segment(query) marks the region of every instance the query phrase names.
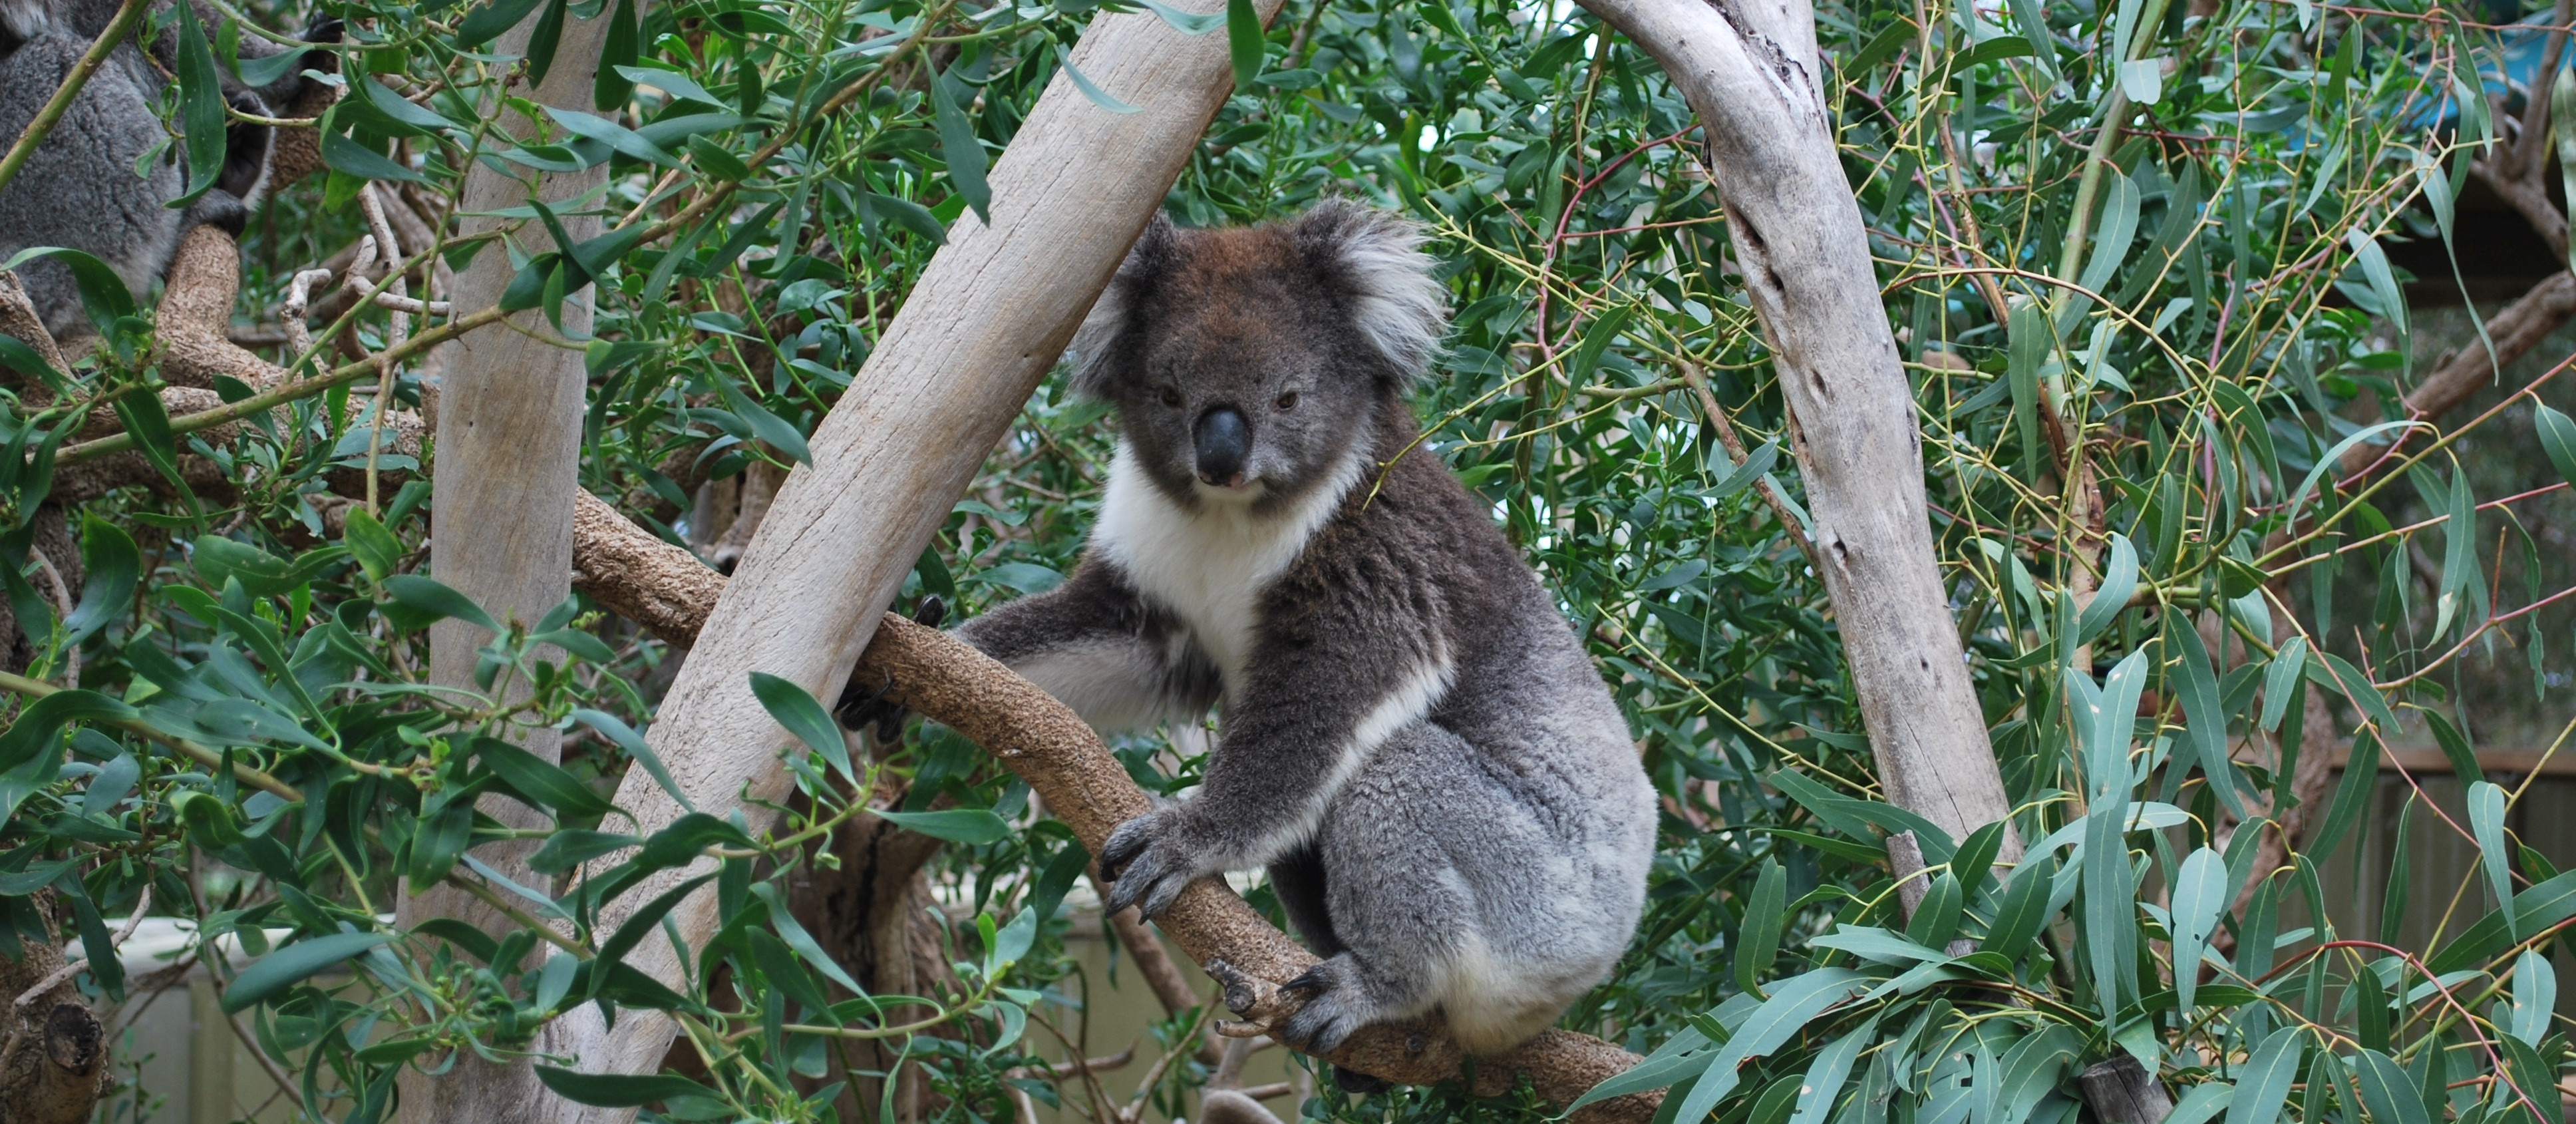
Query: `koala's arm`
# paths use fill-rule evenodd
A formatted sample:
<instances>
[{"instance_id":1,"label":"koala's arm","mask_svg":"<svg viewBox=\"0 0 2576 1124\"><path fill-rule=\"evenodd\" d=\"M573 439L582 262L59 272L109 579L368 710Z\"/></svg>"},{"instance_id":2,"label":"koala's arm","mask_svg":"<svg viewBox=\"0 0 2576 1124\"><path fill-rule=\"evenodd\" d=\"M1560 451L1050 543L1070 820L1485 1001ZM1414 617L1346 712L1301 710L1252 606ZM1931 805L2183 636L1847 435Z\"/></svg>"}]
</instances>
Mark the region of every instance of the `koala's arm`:
<instances>
[{"instance_id":1,"label":"koala's arm","mask_svg":"<svg viewBox=\"0 0 2576 1124\"><path fill-rule=\"evenodd\" d=\"M1217 672L1169 615L1143 600L1115 564L1088 554L1064 583L1054 590L1008 602L959 627L957 635L1068 704L1093 728L1110 732L1142 728L1163 721L1203 717L1218 695Z\"/></svg>"},{"instance_id":2,"label":"koala's arm","mask_svg":"<svg viewBox=\"0 0 2576 1124\"><path fill-rule=\"evenodd\" d=\"M1387 737L1428 713L1448 689L1452 673L1432 595L1426 589L1370 590L1366 578L1347 574L1273 592L1269 625L1251 653L1243 682L1230 696L1221 740L1207 763L1202 786L1194 796L1123 824L1102 850L1103 869L1117 872L1108 905L1113 911L1141 902L1148 916L1159 914L1192 877L1268 864L1311 835L1337 790Z\"/></svg>"}]
</instances>

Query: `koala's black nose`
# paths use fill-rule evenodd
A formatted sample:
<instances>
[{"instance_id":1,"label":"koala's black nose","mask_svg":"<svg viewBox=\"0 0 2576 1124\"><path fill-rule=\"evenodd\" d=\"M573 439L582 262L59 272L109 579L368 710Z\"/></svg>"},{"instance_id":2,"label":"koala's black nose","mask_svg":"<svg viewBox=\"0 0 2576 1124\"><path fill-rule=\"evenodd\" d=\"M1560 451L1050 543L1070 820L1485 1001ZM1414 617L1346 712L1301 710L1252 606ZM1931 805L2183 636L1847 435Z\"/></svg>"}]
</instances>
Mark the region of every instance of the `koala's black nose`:
<instances>
[{"instance_id":1,"label":"koala's black nose","mask_svg":"<svg viewBox=\"0 0 2576 1124\"><path fill-rule=\"evenodd\" d=\"M1210 411L1201 417L1195 428L1195 454L1198 477L1208 484L1221 487L1234 487L1242 485L1242 473L1249 449L1248 427L1242 414L1231 408L1221 407Z\"/></svg>"}]
</instances>

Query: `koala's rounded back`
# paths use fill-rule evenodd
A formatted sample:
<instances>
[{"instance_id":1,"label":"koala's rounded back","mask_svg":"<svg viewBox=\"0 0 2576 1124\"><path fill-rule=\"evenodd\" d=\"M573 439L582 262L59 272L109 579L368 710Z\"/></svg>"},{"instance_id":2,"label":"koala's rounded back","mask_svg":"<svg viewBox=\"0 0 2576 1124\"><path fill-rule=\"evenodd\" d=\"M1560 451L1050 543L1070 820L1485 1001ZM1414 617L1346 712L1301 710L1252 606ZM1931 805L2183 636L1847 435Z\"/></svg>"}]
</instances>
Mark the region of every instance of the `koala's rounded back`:
<instances>
[{"instance_id":1,"label":"koala's rounded back","mask_svg":"<svg viewBox=\"0 0 2576 1124\"><path fill-rule=\"evenodd\" d=\"M146 293L174 253L188 216L163 204L184 192L184 172L169 154L152 152L166 137L152 107L163 81L130 43L113 51L17 175L0 193L0 257L33 246L59 246L91 253L110 265L136 294ZM38 112L89 45L65 31L44 30L0 59L0 135L16 136ZM19 274L50 330L61 338L84 332L77 291L69 269L48 258L20 266Z\"/></svg>"},{"instance_id":2,"label":"koala's rounded back","mask_svg":"<svg viewBox=\"0 0 2576 1124\"><path fill-rule=\"evenodd\" d=\"M225 158L212 187L184 209L166 206L187 190L184 146L173 142L158 113L176 60L175 35L165 32L145 44L133 38L115 48L11 182L0 190L0 257L33 246L57 246L89 252L109 265L139 299L162 274L187 230L209 222L238 234L267 185L274 130L264 125L236 121L226 129ZM0 0L0 136L16 137L41 110L82 55L115 18L118 0ZM47 328L63 339L87 332L76 288L68 268L44 258L18 271ZM310 51L296 72L265 87L250 88L219 67L223 97L237 109L270 117L317 87L302 69L337 69L326 51ZM295 49L246 34L240 37L240 57L248 61ZM300 33L307 42L335 42L341 37L338 20L319 18ZM188 0L200 25L211 33L224 18L199 0ZM180 0L156 0L163 10Z\"/></svg>"}]
</instances>

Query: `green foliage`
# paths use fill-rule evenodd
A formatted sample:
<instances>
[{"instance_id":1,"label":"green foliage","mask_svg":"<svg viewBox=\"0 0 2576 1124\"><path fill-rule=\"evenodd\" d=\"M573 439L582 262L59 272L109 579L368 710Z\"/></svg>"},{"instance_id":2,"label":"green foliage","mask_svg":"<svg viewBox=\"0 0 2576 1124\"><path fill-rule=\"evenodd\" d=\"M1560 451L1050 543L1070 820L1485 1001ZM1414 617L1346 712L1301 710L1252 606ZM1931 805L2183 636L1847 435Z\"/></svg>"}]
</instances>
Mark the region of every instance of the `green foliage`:
<instances>
[{"instance_id":1,"label":"green foliage","mask_svg":"<svg viewBox=\"0 0 2576 1124\"><path fill-rule=\"evenodd\" d=\"M2576 425L2540 406L2518 461L2467 455L2482 425L2402 416L2416 320L2383 242L2449 239L2458 159L2497 134L2478 89L2516 40L2410 2L2383 12L2264 2L1824 5L1817 12L1829 100L1921 421L1934 543L2016 816L1954 841L1882 790L1824 589L1809 565L1793 433L1687 110L1651 59L1576 9L1443 0L1294 3L1264 32L1241 0L1199 15L1144 5L1184 33L1226 36L1237 84L1166 203L1185 224L1259 221L1341 193L1406 212L1431 229L1457 313L1424 414L1426 446L1483 495L1594 648L1666 805L1649 909L1628 959L1564 1021L1648 1056L1594 1096L1666 1087L1669 1119L1747 1124L2062 1124L2083 1112L2074 1074L2123 1051L2178 1089L2177 1123L2516 1121L2546 1100L2566 1051L2546 951L2576 915L2576 876L2541 868L2506 830L2514 791L2480 786L2459 834L2480 855L2463 916L2422 949L2335 932L2321 865L2361 839L2381 746L2420 728L2474 766L2463 669L2519 642L2539 674L2545 590L2527 502L2576 477ZM705 1072L613 1083L541 1066L559 1094L684 1119L832 1119L853 1046L875 1042L937 1094L939 1119L1003 1119L1018 1092L1056 1103L1029 1039L1082 1041L1087 999L1062 944L1083 851L975 748L936 728L854 757L805 687L757 675L796 792L767 829L697 812L646 831L603 796L631 766L678 790L642 739L676 653L577 598L536 622L497 619L424 572L428 467L383 450L365 419L376 366L278 354L320 377L227 440L159 410L151 326L103 264L66 253L105 346L65 372L1 343L0 364L27 375L0 412L0 578L29 644L0 758L0 950L41 933L34 894L56 899L113 994L112 927L142 899L193 920L226 997L321 1119L381 1119L396 1068L528 1055L544 1023L584 1006L673 1012ZM504 254L516 275L502 304L548 311L595 285L582 484L675 540L710 545L702 488L798 462L954 220L991 203L986 173L1057 73L1103 111L1134 111L1072 68L1066 47L1115 4L807 0L676 5L518 0L411 7L343 5L351 92L323 121L328 181L273 203L249 240L248 315L359 232L350 202L365 185L452 201L464 169L609 169L603 192L522 212L513 237L443 235L436 258ZM1110 446L1102 411L1054 381L1037 394L905 587L973 611L1059 582L1081 546ZM872 995L789 910L783 886L832 873L835 840L866 806L937 841L953 990ZM160 479L59 510L56 455L107 404ZM567 20L612 20L592 114L496 98L502 75L544 69ZM1537 1119L1534 1100L1413 1089L1299 1105L1310 1120ZM688 888L715 892L725 921L675 990L625 963ZM456 922L391 926L396 895L459 886L521 924L501 939ZM444 618L481 628L475 693L424 687L425 628ZM1148 1113L1185 1112L1201 1011L1164 1024ZM394 348L440 321L360 306L316 337ZM1142 738L1116 746L1139 783L1168 794L1195 782L1199 761ZM172 123L188 152L208 145L203 65L233 63L183 52ZM1929 864L1922 909L1901 910L1882 837L1913 830ZM515 840L544 875L591 869L560 892L511 882L482 857ZM37 532L78 526L80 594L58 595ZM2298 758L2352 747L2339 789L2298 794ZM525 240L577 213L603 219L598 238L531 255ZM329 492L346 473L382 474L390 500L353 508ZM513 748L538 729L564 732L561 766ZM530 59L490 54L501 33L533 20ZM230 490L198 495L182 458L211 462ZM417 402L420 371L395 361L391 403ZM2313 826L2285 853L2262 842L2294 819ZM520 828L479 808L485 795L525 806Z\"/></svg>"}]
</instances>

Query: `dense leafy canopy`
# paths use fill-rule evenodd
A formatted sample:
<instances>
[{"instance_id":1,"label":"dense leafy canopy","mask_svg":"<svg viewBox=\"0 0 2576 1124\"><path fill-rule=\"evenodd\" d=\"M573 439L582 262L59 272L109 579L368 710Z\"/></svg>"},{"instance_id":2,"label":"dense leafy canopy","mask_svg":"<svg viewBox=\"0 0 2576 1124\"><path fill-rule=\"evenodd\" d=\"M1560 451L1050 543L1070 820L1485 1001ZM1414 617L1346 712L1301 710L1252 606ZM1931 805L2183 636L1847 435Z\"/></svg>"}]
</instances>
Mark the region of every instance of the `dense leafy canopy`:
<instances>
[{"instance_id":1,"label":"dense leafy canopy","mask_svg":"<svg viewBox=\"0 0 2576 1124\"><path fill-rule=\"evenodd\" d=\"M1882 801L1827 600L1805 561L1793 441L1686 109L1651 60L1577 9L1465 0L1294 2L1269 31L1144 3L1183 31L1233 36L1241 84L1167 202L1183 224L1254 222L1345 194L1406 212L1433 231L1457 316L1422 410L1432 451L1490 499L1613 681L1667 809L1649 914L1623 967L1565 1020L1652 1056L1599 1094L1668 1086L1672 1120L2057 1124L2080 1111L2076 1071L2125 1051L2180 1091L2177 1124L2480 1119L2552 1112L2566 1050L2546 950L2576 914L2576 880L2504 832L2512 792L2479 782L2458 828L2483 858L2437 942L2403 949L2330 925L2322 862L2361 839L2381 742L2428 738L2467 758L2470 687L2539 714L2564 578L2531 521L2576 471L2576 426L2519 391L2472 418L2409 419L2395 403L2421 367L2394 242L2448 243L2468 151L2529 93L2500 76L2540 35L2410 0L2373 11L2292 1L1820 5L1816 15L1849 174L1914 383L1943 570L2016 811L2013 862L2001 827L1958 841ZM781 750L801 793L773 830L699 814L639 841L603 795L628 768L662 769L641 741L677 653L577 598L538 622L496 622L424 571L429 465L386 451L365 420L370 368L213 442L152 406L152 325L105 282L94 295L105 350L0 414L8 603L33 644L0 753L0 955L49 931L36 903L63 901L101 997L125 996L111 931L142 900L193 920L225 995L318 1118L379 1120L397 1068L527 1052L538 1025L584 1003L679 1011L702 1066L638 1083L541 1070L563 1096L695 1120L829 1118L850 1042L895 1041L947 1120L1006 1118L1043 1035L1080 1035L1060 906L1084 856L1004 771L938 728L854 757L826 730ZM466 167L610 168L608 188L552 210L605 215L608 232L565 255L445 240L436 256L511 255L511 307L549 307L597 281L582 484L675 540L710 546L724 482L794 463L920 272L1088 21L1123 5L898 0L357 2L343 5L348 96L322 122L329 176L269 205L249 239L245 324L270 322L293 274L356 238L361 189L445 213ZM1100 410L1049 382L906 586L976 609L1056 582L1078 552L1109 448ZM786 910L783 886L832 866L813 846L874 803L947 842L952 994L869 995ZM713 854L727 922L677 992L620 963L676 898L603 932L598 911L648 874ZM49 508L53 464L92 403L112 401L167 481ZM613 20L593 115L487 100L497 76L547 65L552 27ZM499 940L457 922L390 928L395 893L463 883L525 925ZM452 616L488 629L476 697L422 687L426 625ZM1319 1119L1453 1119L1455 1089L1309 1100ZM533 836L541 873L608 860L560 898L510 883L476 850ZM1145 1103L1168 1116L1205 1076L1185 1014ZM357 305L320 337L378 350L436 323ZM1902 911L1880 837L1912 829L1932 867L1922 906ZM1197 768L1158 739L1118 747L1140 782L1177 792ZM2339 785L2293 815L2299 758L2357 746ZM542 811L552 827L516 831L475 810L487 793ZM349 509L325 485L351 471L384 478L381 503ZM176 467L210 457L239 500L205 502ZM509 744L533 725L572 731L560 767ZM31 550L49 517L78 527L78 561ZM761 697L796 732L815 701L775 680ZM194 143L205 85L183 76L174 117ZM528 60L487 53L523 20L541 28ZM416 402L422 363L396 362L390 402ZM2462 463L2474 441L2546 453ZM493 126L511 113L548 130L523 144ZM1540 1115L1526 1097L1481 1103L1496 1118Z\"/></svg>"}]
</instances>

